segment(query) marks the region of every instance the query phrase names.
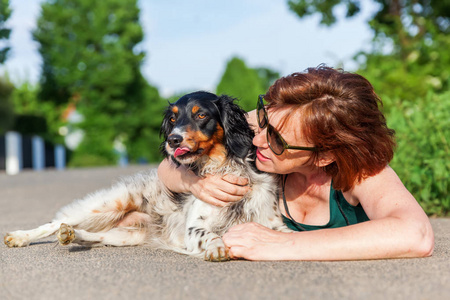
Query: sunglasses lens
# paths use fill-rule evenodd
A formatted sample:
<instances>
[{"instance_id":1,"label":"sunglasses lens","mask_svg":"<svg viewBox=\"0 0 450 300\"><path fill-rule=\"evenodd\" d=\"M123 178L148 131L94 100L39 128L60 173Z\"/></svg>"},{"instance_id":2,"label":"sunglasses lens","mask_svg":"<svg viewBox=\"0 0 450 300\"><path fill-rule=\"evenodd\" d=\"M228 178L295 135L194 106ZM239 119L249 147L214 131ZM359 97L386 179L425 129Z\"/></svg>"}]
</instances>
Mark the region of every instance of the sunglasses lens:
<instances>
[{"instance_id":1,"label":"sunglasses lens","mask_svg":"<svg viewBox=\"0 0 450 300\"><path fill-rule=\"evenodd\" d=\"M268 123L267 116L264 106L263 101L260 97L258 100L257 107L257 118L258 124L260 128L264 128L267 124Z\"/></svg>"},{"instance_id":2,"label":"sunglasses lens","mask_svg":"<svg viewBox=\"0 0 450 300\"><path fill-rule=\"evenodd\" d=\"M276 130L270 125L269 125L267 129L267 139L270 147L273 152L278 155L282 154L284 150L284 144L280 136Z\"/></svg>"}]
</instances>

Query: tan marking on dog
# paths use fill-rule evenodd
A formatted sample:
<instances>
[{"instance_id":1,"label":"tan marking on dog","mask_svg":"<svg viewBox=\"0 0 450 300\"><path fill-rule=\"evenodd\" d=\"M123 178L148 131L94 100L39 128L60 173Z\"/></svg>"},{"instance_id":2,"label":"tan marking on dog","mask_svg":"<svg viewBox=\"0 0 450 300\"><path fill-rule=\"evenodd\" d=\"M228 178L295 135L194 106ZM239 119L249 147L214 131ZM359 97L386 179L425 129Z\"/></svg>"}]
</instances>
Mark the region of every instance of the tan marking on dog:
<instances>
[{"instance_id":1,"label":"tan marking on dog","mask_svg":"<svg viewBox=\"0 0 450 300\"><path fill-rule=\"evenodd\" d=\"M102 211L95 209L91 211L93 212L91 213L99 213Z\"/></svg>"},{"instance_id":2,"label":"tan marking on dog","mask_svg":"<svg viewBox=\"0 0 450 300\"><path fill-rule=\"evenodd\" d=\"M125 206L125 211L127 212L134 211L138 210L139 207L136 204L133 199L132 195L130 193L129 195L126 207Z\"/></svg>"},{"instance_id":3,"label":"tan marking on dog","mask_svg":"<svg viewBox=\"0 0 450 300\"><path fill-rule=\"evenodd\" d=\"M226 151L225 147L221 144L217 144L210 150L209 155L210 158L215 160L217 161L224 162L226 158Z\"/></svg>"},{"instance_id":4,"label":"tan marking on dog","mask_svg":"<svg viewBox=\"0 0 450 300\"><path fill-rule=\"evenodd\" d=\"M184 142L183 140L183 145L189 147L192 151L193 152L197 151L199 147L199 143L209 140L209 138L202 133L198 131L192 130L192 128L188 125L185 132L186 132Z\"/></svg>"},{"instance_id":5,"label":"tan marking on dog","mask_svg":"<svg viewBox=\"0 0 450 300\"><path fill-rule=\"evenodd\" d=\"M226 152L225 148L223 144L224 133L223 129L218 123L214 134L210 137L207 136L200 131L193 131L189 130L189 127L186 131L186 144L194 142L194 145L189 145L194 152L200 148L204 149L203 155L207 155L210 157L220 161L224 161L226 157Z\"/></svg>"},{"instance_id":6,"label":"tan marking on dog","mask_svg":"<svg viewBox=\"0 0 450 300\"><path fill-rule=\"evenodd\" d=\"M120 199L119 199L115 201L116 206L115 207L117 211L123 211L124 209L123 204Z\"/></svg>"},{"instance_id":7,"label":"tan marking on dog","mask_svg":"<svg viewBox=\"0 0 450 300\"><path fill-rule=\"evenodd\" d=\"M173 106L172 108L172 112L176 114L179 112L179 108L177 106Z\"/></svg>"},{"instance_id":8,"label":"tan marking on dog","mask_svg":"<svg viewBox=\"0 0 450 300\"><path fill-rule=\"evenodd\" d=\"M224 145L223 144L224 135L224 131L222 127L218 124L217 125L216 131L212 137L213 142L213 146L210 151L209 153L209 157L220 161L224 161L226 157L226 150Z\"/></svg>"},{"instance_id":9,"label":"tan marking on dog","mask_svg":"<svg viewBox=\"0 0 450 300\"><path fill-rule=\"evenodd\" d=\"M127 199L125 205L122 203L121 199L117 199L115 202L116 205L115 206L116 211L123 212L127 213L128 212L137 210L139 207L134 203L133 198L131 194L129 194Z\"/></svg>"},{"instance_id":10,"label":"tan marking on dog","mask_svg":"<svg viewBox=\"0 0 450 300\"><path fill-rule=\"evenodd\" d=\"M200 107L196 105L195 104L192 108L192 113L195 114L199 111Z\"/></svg>"}]
</instances>

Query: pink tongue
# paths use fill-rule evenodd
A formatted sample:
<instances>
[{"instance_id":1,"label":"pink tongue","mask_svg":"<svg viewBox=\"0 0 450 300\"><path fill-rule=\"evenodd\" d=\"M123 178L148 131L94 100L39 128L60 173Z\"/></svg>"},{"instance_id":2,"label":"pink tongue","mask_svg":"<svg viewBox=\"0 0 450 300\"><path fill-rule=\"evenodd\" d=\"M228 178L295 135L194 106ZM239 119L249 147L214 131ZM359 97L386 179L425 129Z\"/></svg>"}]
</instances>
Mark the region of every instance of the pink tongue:
<instances>
[{"instance_id":1,"label":"pink tongue","mask_svg":"<svg viewBox=\"0 0 450 300\"><path fill-rule=\"evenodd\" d=\"M177 148L174 153L174 157L176 158L177 156L182 155L190 151L190 149L186 147L181 147L183 148Z\"/></svg>"}]
</instances>

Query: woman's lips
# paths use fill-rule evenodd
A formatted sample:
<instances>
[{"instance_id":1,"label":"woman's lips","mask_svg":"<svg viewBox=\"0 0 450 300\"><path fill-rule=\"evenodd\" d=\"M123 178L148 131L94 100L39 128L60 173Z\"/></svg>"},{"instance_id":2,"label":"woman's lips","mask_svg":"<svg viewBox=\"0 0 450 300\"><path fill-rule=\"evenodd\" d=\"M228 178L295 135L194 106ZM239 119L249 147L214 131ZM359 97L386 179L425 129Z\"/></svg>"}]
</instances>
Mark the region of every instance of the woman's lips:
<instances>
[{"instance_id":1,"label":"woman's lips","mask_svg":"<svg viewBox=\"0 0 450 300\"><path fill-rule=\"evenodd\" d=\"M262 162L266 161L270 161L270 159L266 157L262 154L261 153L258 148L256 151L256 153L258 160L260 160Z\"/></svg>"}]
</instances>

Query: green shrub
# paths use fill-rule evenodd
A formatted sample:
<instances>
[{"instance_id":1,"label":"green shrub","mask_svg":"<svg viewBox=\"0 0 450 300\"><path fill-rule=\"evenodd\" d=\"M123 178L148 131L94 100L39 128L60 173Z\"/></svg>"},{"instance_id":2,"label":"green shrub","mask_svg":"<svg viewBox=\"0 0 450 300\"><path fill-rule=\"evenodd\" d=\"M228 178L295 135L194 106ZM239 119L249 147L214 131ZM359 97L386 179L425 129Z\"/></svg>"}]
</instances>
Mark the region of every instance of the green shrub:
<instances>
[{"instance_id":1,"label":"green shrub","mask_svg":"<svg viewBox=\"0 0 450 300\"><path fill-rule=\"evenodd\" d=\"M14 87L7 78L0 78L0 135L9 130L10 130L14 123L14 112L12 104L10 100L10 97Z\"/></svg>"},{"instance_id":2,"label":"green shrub","mask_svg":"<svg viewBox=\"0 0 450 300\"><path fill-rule=\"evenodd\" d=\"M104 157L99 155L86 153L74 153L70 160L68 164L69 167L82 167L103 166L110 166L112 165L111 160L109 157Z\"/></svg>"},{"instance_id":3,"label":"green shrub","mask_svg":"<svg viewBox=\"0 0 450 300\"><path fill-rule=\"evenodd\" d=\"M450 92L438 95L430 93L425 97L414 101L402 102L397 99L383 98L391 109L387 114L388 126L396 130L398 147L391 165L408 189L415 197L429 215L446 216L450 215L450 197L448 192L450 184L450 152L449 148L450 130Z\"/></svg>"},{"instance_id":4,"label":"green shrub","mask_svg":"<svg viewBox=\"0 0 450 300\"><path fill-rule=\"evenodd\" d=\"M25 135L32 135L36 134L38 135L42 135L46 134L48 130L47 127L47 123L45 118L40 116L32 115L16 115L13 130Z\"/></svg>"}]
</instances>

